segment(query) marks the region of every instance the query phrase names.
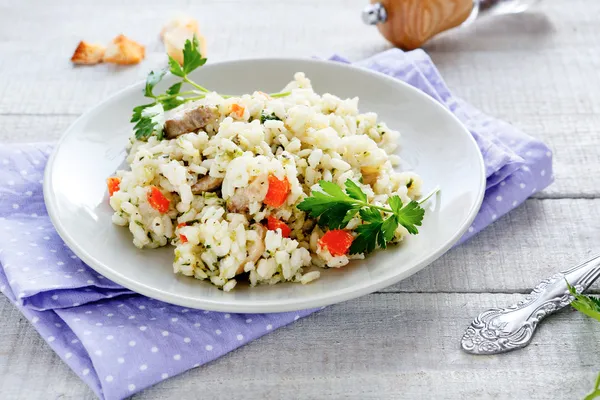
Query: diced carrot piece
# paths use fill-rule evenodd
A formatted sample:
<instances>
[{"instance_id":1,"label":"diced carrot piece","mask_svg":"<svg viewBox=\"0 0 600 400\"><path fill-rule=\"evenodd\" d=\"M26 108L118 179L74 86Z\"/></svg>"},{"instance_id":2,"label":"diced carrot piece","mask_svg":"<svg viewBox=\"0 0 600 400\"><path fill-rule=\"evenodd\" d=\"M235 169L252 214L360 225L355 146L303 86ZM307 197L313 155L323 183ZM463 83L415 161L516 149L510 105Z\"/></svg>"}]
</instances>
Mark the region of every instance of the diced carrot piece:
<instances>
[{"instance_id":1,"label":"diced carrot piece","mask_svg":"<svg viewBox=\"0 0 600 400\"><path fill-rule=\"evenodd\" d=\"M291 233L291 229L288 225L274 217L270 216L269 215L267 219L268 221L267 226L269 230L277 231L275 230L280 229L281 229L281 233L283 237L289 238Z\"/></svg>"},{"instance_id":2,"label":"diced carrot piece","mask_svg":"<svg viewBox=\"0 0 600 400\"><path fill-rule=\"evenodd\" d=\"M155 186L151 186L147 194L147 200L151 207L163 214L169 211L170 200L164 196L164 194Z\"/></svg>"},{"instance_id":3,"label":"diced carrot piece","mask_svg":"<svg viewBox=\"0 0 600 400\"><path fill-rule=\"evenodd\" d=\"M232 106L232 111L238 118L242 118L244 114L245 110L245 108L235 103Z\"/></svg>"},{"instance_id":4,"label":"diced carrot piece","mask_svg":"<svg viewBox=\"0 0 600 400\"><path fill-rule=\"evenodd\" d=\"M107 184L109 195L110 196L111 196L116 192L120 190L120 185L121 179L117 177L110 177L108 178L107 179Z\"/></svg>"},{"instance_id":5,"label":"diced carrot piece","mask_svg":"<svg viewBox=\"0 0 600 400\"><path fill-rule=\"evenodd\" d=\"M185 223L179 223L177 226L178 229L183 227L188 225Z\"/></svg>"},{"instance_id":6,"label":"diced carrot piece","mask_svg":"<svg viewBox=\"0 0 600 400\"><path fill-rule=\"evenodd\" d=\"M282 206L285 202L291 190L291 187L287 177L282 180L279 179L273 175L269 175L268 180L268 190L265 198L263 202L267 205L274 207L278 207Z\"/></svg>"},{"instance_id":7,"label":"diced carrot piece","mask_svg":"<svg viewBox=\"0 0 600 400\"><path fill-rule=\"evenodd\" d=\"M344 230L339 229L335 230L331 230L325 233L325 235L319 240L319 244L321 248L326 248L332 256L339 256L343 255L347 253L353 241L353 236L348 232Z\"/></svg>"},{"instance_id":8,"label":"diced carrot piece","mask_svg":"<svg viewBox=\"0 0 600 400\"><path fill-rule=\"evenodd\" d=\"M179 235L181 243L184 244L188 242L188 240L186 236L182 234Z\"/></svg>"}]
</instances>

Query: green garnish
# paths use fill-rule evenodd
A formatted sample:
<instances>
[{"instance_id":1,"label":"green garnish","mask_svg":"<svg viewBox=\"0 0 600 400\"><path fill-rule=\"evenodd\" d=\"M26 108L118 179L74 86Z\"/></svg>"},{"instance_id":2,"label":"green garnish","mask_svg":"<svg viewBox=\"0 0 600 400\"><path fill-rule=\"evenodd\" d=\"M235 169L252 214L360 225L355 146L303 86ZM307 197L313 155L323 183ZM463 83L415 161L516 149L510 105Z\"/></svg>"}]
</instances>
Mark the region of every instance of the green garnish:
<instances>
[{"instance_id":1,"label":"green garnish","mask_svg":"<svg viewBox=\"0 0 600 400\"><path fill-rule=\"evenodd\" d=\"M589 296L577 293L576 289L567 282L567 285L570 293L575 299L571 302L571 306L582 313L590 317L600 321L600 298L596 297Z\"/></svg>"},{"instance_id":2,"label":"green garnish","mask_svg":"<svg viewBox=\"0 0 600 400\"><path fill-rule=\"evenodd\" d=\"M600 397L600 374L599 374L596 379L594 390L586 396L583 400L592 400Z\"/></svg>"},{"instance_id":3,"label":"green garnish","mask_svg":"<svg viewBox=\"0 0 600 400\"><path fill-rule=\"evenodd\" d=\"M269 114L265 114L264 111L261 115L260 120L261 124L263 124L268 120L275 120L280 121L282 120L273 113Z\"/></svg>"},{"instance_id":4,"label":"green garnish","mask_svg":"<svg viewBox=\"0 0 600 400\"><path fill-rule=\"evenodd\" d=\"M378 247L385 249L387 245L394 237L394 233L398 225L402 225L410 234L418 234L417 226L421 226L424 210L420 205L437 192L437 189L425 198L419 201L412 201L404 206L399 196L395 195L388 199L388 208L369 204L366 194L349 178L345 183L345 191L334 183L322 180L318 183L321 190L313 190L310 197L305 198L296 208L308 213L312 218L319 218L318 222L320 226L330 229L343 229L353 217L359 214L364 223L356 228L357 235L350 248L350 254L367 253L371 252Z\"/></svg>"},{"instance_id":5,"label":"green garnish","mask_svg":"<svg viewBox=\"0 0 600 400\"><path fill-rule=\"evenodd\" d=\"M189 74L206 63L207 59L203 57L199 49L199 43L195 34L192 40L186 40L183 51L183 65L179 65L179 63L169 56L168 68L156 72L152 71L148 74L143 92L145 97L151 98L154 102L134 107L131 122L135 123L134 130L136 139L141 140L146 139L154 133L159 139L163 139L163 122L158 118L162 112L170 110L188 102L204 98L210 91L189 78ZM182 80L174 84L165 91L165 93L156 95L153 91L155 87L163 78L169 72ZM273 93L269 95L275 98L288 96L290 92ZM184 84L192 86L192 90L181 91ZM147 112L149 107L157 107L151 112ZM226 95L220 95L224 97L233 97Z\"/></svg>"},{"instance_id":6,"label":"green garnish","mask_svg":"<svg viewBox=\"0 0 600 400\"><path fill-rule=\"evenodd\" d=\"M575 299L570 303L573 308L586 315L600 322L600 298L586 295L577 292L577 290L566 281L570 293ZM597 377L593 391L586 396L583 400L590 400L600 398L600 373Z\"/></svg>"}]
</instances>

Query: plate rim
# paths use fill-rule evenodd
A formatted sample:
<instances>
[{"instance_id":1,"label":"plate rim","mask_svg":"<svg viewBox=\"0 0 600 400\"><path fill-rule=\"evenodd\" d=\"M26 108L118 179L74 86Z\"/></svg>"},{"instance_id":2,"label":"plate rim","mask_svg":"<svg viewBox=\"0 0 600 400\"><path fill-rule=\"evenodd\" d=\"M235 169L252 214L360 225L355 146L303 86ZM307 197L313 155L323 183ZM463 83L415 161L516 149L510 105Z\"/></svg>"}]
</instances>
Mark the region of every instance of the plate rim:
<instances>
[{"instance_id":1,"label":"plate rim","mask_svg":"<svg viewBox=\"0 0 600 400\"><path fill-rule=\"evenodd\" d=\"M95 110L137 87L142 88L146 81L140 81L124 87L85 111L69 125L55 145L44 169L43 196L48 215L54 227L61 238L74 253L90 268L114 282L133 292L171 304L189 308L223 312L246 313L271 313L295 311L317 308L350 300L383 289L411 276L423 269L447 252L452 246L458 242L477 216L484 198L486 186L485 164L480 150L473 136L462 122L446 107L419 89L401 80L374 70L348 63L320 59L297 57L269 57L265 58L243 58L210 63L211 68L223 65L245 62L300 62L325 65L355 70L382 78L401 85L415 96L420 96L451 118L461 127L468 140L475 148L481 177L477 196L466 218L453 235L443 245L410 268L390 278L380 278L369 284L358 288L350 286L333 292L322 292L306 300L277 302L269 300L254 300L249 304L244 304L185 297L146 285L119 274L87 253L67 231L57 214L56 197L52 191L52 172L56 157L63 143L80 122L91 115ZM169 72L166 76L172 76Z\"/></svg>"}]
</instances>

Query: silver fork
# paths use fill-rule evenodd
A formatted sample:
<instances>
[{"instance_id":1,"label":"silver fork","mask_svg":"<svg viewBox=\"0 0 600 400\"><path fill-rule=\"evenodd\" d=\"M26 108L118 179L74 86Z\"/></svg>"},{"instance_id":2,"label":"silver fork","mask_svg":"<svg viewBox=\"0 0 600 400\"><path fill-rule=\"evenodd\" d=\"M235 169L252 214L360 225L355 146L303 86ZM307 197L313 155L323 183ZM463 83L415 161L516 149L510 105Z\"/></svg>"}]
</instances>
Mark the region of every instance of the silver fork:
<instances>
[{"instance_id":1,"label":"silver fork","mask_svg":"<svg viewBox=\"0 0 600 400\"><path fill-rule=\"evenodd\" d=\"M551 277L540 282L524 300L506 308L493 308L482 313L473 321L464 334L461 341L461 349L473 354L486 355L502 353L527 346L530 342L540 321L549 315L569 305L574 298L569 292L567 282L574 287L580 293L588 289L600 275L600 253L581 264L556 274Z\"/></svg>"}]
</instances>

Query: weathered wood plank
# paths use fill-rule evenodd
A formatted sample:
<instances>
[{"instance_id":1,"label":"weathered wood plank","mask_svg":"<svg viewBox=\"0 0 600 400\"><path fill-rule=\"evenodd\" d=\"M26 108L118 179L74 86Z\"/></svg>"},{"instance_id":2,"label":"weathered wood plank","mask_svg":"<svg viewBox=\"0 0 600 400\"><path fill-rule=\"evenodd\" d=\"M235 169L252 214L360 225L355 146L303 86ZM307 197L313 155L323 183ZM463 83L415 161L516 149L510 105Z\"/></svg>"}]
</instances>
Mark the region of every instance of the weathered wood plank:
<instances>
[{"instance_id":1,"label":"weathered wood plank","mask_svg":"<svg viewBox=\"0 0 600 400\"><path fill-rule=\"evenodd\" d=\"M463 292L479 291L484 292L527 292L542 279L578 263L592 254L600 251L598 240L600 236L600 228L596 222L600 217L600 200L581 199L577 200L568 199L546 200L531 199L487 228L470 241L452 250L430 266L406 280L386 289L386 291Z\"/></svg>"},{"instance_id":2,"label":"weathered wood plank","mask_svg":"<svg viewBox=\"0 0 600 400\"><path fill-rule=\"evenodd\" d=\"M484 308L503 305L518 299L517 295L495 294L391 294L370 295L332 307L260 339L210 364L165 381L137 396L141 399L195 398L199 392L210 398L232 399L295 398L382 398L412 399L417 398L461 399L468 398L523 399L553 399L580 398L591 389L598 368L597 355L600 350L600 331L597 323L575 312L566 311L546 321L529 347L510 354L486 357L466 355L459 348L459 339L471 319ZM6 300L0 299L0 312L7 317L1 328L0 355L0 390L6 398L50 398L87 399L92 397L89 391L43 342L27 321L23 321Z\"/></svg>"}]
</instances>

